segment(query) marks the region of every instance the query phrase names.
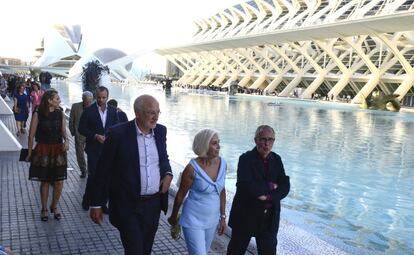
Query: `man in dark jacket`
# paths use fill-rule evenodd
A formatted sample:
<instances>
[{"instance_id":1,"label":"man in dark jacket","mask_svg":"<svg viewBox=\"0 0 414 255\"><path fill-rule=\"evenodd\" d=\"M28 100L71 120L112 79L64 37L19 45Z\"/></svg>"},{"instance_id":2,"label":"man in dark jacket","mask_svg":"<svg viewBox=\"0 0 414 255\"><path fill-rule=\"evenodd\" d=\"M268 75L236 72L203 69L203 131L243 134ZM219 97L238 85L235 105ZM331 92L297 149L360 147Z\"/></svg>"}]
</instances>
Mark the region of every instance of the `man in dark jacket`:
<instances>
[{"instance_id":1,"label":"man in dark jacket","mask_svg":"<svg viewBox=\"0 0 414 255\"><path fill-rule=\"evenodd\" d=\"M119 123L128 122L128 118L125 112L123 112L118 106L118 102L114 99L112 99L108 101L107 104L112 106L113 107L117 110L117 112Z\"/></svg>"},{"instance_id":2,"label":"man in dark jacket","mask_svg":"<svg viewBox=\"0 0 414 255\"><path fill-rule=\"evenodd\" d=\"M104 144L109 128L119 122L116 109L109 105L107 103L109 92L106 87L101 86L96 89L96 102L84 109L80 118L78 129L79 133L86 138L85 151L87 155L87 161L88 175L86 187L82 202L82 206L84 210L88 210L90 201L89 193L91 184L96 172L96 166Z\"/></svg>"},{"instance_id":3,"label":"man in dark jacket","mask_svg":"<svg viewBox=\"0 0 414 255\"><path fill-rule=\"evenodd\" d=\"M101 224L103 219L101 206L107 202L104 189L109 188L109 220L119 230L122 243L126 254L150 255L157 230L161 211L167 212L168 206L168 191L172 178L172 172L167 152L166 143L167 128L157 123L160 111L158 101L150 95L142 95L134 101L135 119L118 125L111 128L99 159L96 175L91 190L91 204L90 217L96 224Z\"/></svg>"},{"instance_id":4,"label":"man in dark jacket","mask_svg":"<svg viewBox=\"0 0 414 255\"><path fill-rule=\"evenodd\" d=\"M51 79L53 78L52 75L48 72L41 72L39 76L39 78L41 85L41 89L45 91L51 88Z\"/></svg>"},{"instance_id":5,"label":"man in dark jacket","mask_svg":"<svg viewBox=\"0 0 414 255\"><path fill-rule=\"evenodd\" d=\"M240 155L237 172L237 187L230 214L229 225L232 229L232 234L227 253L229 255L240 255L244 254L250 241L251 237L255 237L259 255L263 255L276 254L277 238L277 234L279 226L280 212L280 201L289 194L290 186L289 178L285 173L281 157L277 154L271 151L275 140L275 132L270 126L262 125L257 128L255 138L256 147L252 150Z\"/></svg>"}]
</instances>

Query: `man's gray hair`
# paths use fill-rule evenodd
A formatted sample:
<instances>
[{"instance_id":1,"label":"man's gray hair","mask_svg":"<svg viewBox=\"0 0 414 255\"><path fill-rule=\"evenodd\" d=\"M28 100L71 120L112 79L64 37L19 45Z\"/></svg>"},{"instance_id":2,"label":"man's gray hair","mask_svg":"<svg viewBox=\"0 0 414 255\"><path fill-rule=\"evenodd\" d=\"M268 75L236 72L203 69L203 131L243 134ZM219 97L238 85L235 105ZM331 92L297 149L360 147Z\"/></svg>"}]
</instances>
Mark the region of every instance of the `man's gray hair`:
<instances>
[{"instance_id":1,"label":"man's gray hair","mask_svg":"<svg viewBox=\"0 0 414 255\"><path fill-rule=\"evenodd\" d=\"M84 91L82 94L82 99L84 99L88 97L93 97L93 93L89 91Z\"/></svg>"},{"instance_id":2,"label":"man's gray hair","mask_svg":"<svg viewBox=\"0 0 414 255\"><path fill-rule=\"evenodd\" d=\"M255 135L254 139L255 137L255 139L259 137L260 133L264 131L266 129L268 129L272 131L275 136L275 132L274 130L271 126L267 125L260 125L256 130Z\"/></svg>"},{"instance_id":3,"label":"man's gray hair","mask_svg":"<svg viewBox=\"0 0 414 255\"><path fill-rule=\"evenodd\" d=\"M198 132L194 138L192 148L195 154L202 158L206 158L209 148L210 142L213 136L216 135L218 136L218 132L216 130L210 129L203 129Z\"/></svg>"},{"instance_id":4,"label":"man's gray hair","mask_svg":"<svg viewBox=\"0 0 414 255\"><path fill-rule=\"evenodd\" d=\"M135 99L133 107L134 107L134 112L139 112L144 110L144 107L147 102L152 99L153 100L157 102L158 102L153 96L146 94L140 96Z\"/></svg>"}]
</instances>

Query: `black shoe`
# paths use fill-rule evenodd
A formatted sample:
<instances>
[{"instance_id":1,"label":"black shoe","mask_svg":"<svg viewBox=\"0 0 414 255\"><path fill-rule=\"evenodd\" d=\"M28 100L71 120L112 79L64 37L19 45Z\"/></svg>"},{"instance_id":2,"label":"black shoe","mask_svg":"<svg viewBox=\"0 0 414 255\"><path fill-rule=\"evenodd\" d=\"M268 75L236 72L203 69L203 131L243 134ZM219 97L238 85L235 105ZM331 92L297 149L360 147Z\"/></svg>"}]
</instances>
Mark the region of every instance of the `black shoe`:
<instances>
[{"instance_id":1,"label":"black shoe","mask_svg":"<svg viewBox=\"0 0 414 255\"><path fill-rule=\"evenodd\" d=\"M41 221L48 221L48 210L46 209L42 209L41 212Z\"/></svg>"},{"instance_id":2,"label":"black shoe","mask_svg":"<svg viewBox=\"0 0 414 255\"><path fill-rule=\"evenodd\" d=\"M82 172L80 176L80 178L84 179L84 178L88 177L87 176L86 172Z\"/></svg>"},{"instance_id":3,"label":"black shoe","mask_svg":"<svg viewBox=\"0 0 414 255\"><path fill-rule=\"evenodd\" d=\"M51 207L50 210L51 213L53 213L54 218L59 221L62 217L60 213L58 212L56 207L54 208Z\"/></svg>"},{"instance_id":4,"label":"black shoe","mask_svg":"<svg viewBox=\"0 0 414 255\"><path fill-rule=\"evenodd\" d=\"M107 206L103 206L102 209L103 213L105 214L109 214L109 210Z\"/></svg>"},{"instance_id":5,"label":"black shoe","mask_svg":"<svg viewBox=\"0 0 414 255\"><path fill-rule=\"evenodd\" d=\"M84 199L82 201L82 206L83 210L88 211L89 210L89 206L88 202Z\"/></svg>"}]
</instances>

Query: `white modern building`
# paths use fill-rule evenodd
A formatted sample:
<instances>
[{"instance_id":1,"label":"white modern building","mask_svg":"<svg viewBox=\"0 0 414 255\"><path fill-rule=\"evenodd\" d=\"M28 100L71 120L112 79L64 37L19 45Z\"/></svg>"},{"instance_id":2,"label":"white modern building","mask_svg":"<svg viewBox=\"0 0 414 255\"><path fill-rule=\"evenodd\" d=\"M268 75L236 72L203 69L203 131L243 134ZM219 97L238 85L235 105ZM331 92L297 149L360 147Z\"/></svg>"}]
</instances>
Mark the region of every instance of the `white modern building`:
<instances>
[{"instance_id":1,"label":"white modern building","mask_svg":"<svg viewBox=\"0 0 414 255\"><path fill-rule=\"evenodd\" d=\"M88 54L85 54L82 58L78 60L75 64L70 70L68 76L69 79L75 81L80 81L83 69L86 64L91 61L97 60L103 65L109 67L110 71L109 78L113 80L122 81L127 80L131 80L135 79L130 72L132 66L132 62L135 56L129 56L125 53L117 49L109 48L104 48Z\"/></svg>"},{"instance_id":2,"label":"white modern building","mask_svg":"<svg viewBox=\"0 0 414 255\"><path fill-rule=\"evenodd\" d=\"M56 68L69 69L88 51L83 40L82 41L81 27L77 25L70 26L55 24L46 34L42 41L41 47L36 50L40 53L40 57L34 64L35 67L44 68Z\"/></svg>"},{"instance_id":3,"label":"white modern building","mask_svg":"<svg viewBox=\"0 0 414 255\"><path fill-rule=\"evenodd\" d=\"M414 105L414 29L414 11L413 0L253 0L230 7L214 15L195 22L198 30L194 37L194 43L172 48L157 49L157 53L164 56L178 67L184 74L178 82L182 84L226 86L233 80L237 80L240 86L272 92L285 97L292 96L294 91L301 91L300 98L310 98L315 93L335 98L351 97L353 103L359 103L374 91L381 91L387 94L397 94L399 99L406 105Z\"/></svg>"},{"instance_id":4,"label":"white modern building","mask_svg":"<svg viewBox=\"0 0 414 255\"><path fill-rule=\"evenodd\" d=\"M33 66L41 70L48 71L55 74L67 77L71 80L79 80L84 66L88 61L98 60L104 65L109 67L110 71L108 79L120 81L131 80L136 80L131 73L132 62L140 53L129 55L117 49L109 48L98 49L94 51L87 47L81 31L80 25L69 26L57 24L53 26L43 39L41 47L37 49L40 56Z\"/></svg>"}]
</instances>

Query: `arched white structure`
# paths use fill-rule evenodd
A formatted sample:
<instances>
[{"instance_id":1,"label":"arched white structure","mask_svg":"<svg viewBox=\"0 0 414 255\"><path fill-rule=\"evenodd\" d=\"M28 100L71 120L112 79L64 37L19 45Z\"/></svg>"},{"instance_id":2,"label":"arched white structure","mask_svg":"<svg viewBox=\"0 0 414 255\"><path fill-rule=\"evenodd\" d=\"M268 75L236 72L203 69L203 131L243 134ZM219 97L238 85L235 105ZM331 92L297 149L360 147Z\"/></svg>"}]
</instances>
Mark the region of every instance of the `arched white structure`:
<instances>
[{"instance_id":1,"label":"arched white structure","mask_svg":"<svg viewBox=\"0 0 414 255\"><path fill-rule=\"evenodd\" d=\"M132 63L134 59L148 52L147 51L143 51L128 55L121 51L117 49L109 48L103 48L105 49L100 49L90 54L88 54L83 57L69 70L68 79L73 81L77 81L81 80L81 75L84 67L88 62L92 61L97 60L103 65L109 67L110 71L109 78L114 80L121 81L129 80L130 81L136 81L136 79L131 73Z\"/></svg>"},{"instance_id":2,"label":"arched white structure","mask_svg":"<svg viewBox=\"0 0 414 255\"><path fill-rule=\"evenodd\" d=\"M109 48L105 48L92 51L86 47L85 41L81 32L81 28L79 25L69 26L57 24L50 29L43 39L41 48L37 49L42 55L34 64L34 70L37 66L41 70L48 71L59 75L68 77L72 80L78 80L82 71L82 67L88 62L92 60L99 60L103 65L107 65L110 69L110 78L116 80L136 80L130 72L133 60L143 54L140 52L128 55L117 49Z\"/></svg>"},{"instance_id":3,"label":"arched white structure","mask_svg":"<svg viewBox=\"0 0 414 255\"><path fill-rule=\"evenodd\" d=\"M59 24L55 24L44 37L42 43L42 47L38 49L42 54L40 58L35 62L34 66L42 68L48 67L63 68L69 69L85 54L87 50L84 43L82 39L81 27L78 25L68 26Z\"/></svg>"},{"instance_id":4,"label":"arched white structure","mask_svg":"<svg viewBox=\"0 0 414 255\"><path fill-rule=\"evenodd\" d=\"M398 99L413 102L414 66L414 11L413 0L254 0L230 7L211 17L199 20L195 23L198 29L194 37L194 43L174 48L158 49L156 52L164 56L181 70L184 74L178 83L189 84L226 86L229 80L238 79L241 86L269 91L275 91L281 96L291 96L294 90L301 88L303 98L310 98L313 93L335 97L351 96L353 103L359 103L374 90L380 90L387 94L398 94Z\"/></svg>"}]
</instances>

